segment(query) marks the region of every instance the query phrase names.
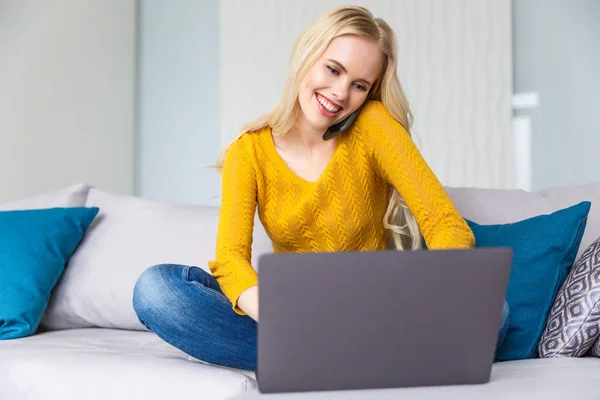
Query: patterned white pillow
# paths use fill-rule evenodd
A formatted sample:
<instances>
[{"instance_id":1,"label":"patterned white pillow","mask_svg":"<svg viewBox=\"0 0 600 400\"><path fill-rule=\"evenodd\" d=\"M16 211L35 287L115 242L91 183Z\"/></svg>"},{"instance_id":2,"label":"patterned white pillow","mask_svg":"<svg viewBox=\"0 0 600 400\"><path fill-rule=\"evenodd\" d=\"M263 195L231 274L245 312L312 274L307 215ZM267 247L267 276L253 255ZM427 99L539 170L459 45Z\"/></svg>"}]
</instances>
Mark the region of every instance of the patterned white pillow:
<instances>
[{"instance_id":1,"label":"patterned white pillow","mask_svg":"<svg viewBox=\"0 0 600 400\"><path fill-rule=\"evenodd\" d=\"M555 357L578 357L583 355L596 343L597 354L600 354L600 344L596 341L600 336L600 237L584 251L579 259L574 265L569 275L557 295L552 308L544 331L538 345L538 350L540 357L548 358Z\"/></svg>"}]
</instances>

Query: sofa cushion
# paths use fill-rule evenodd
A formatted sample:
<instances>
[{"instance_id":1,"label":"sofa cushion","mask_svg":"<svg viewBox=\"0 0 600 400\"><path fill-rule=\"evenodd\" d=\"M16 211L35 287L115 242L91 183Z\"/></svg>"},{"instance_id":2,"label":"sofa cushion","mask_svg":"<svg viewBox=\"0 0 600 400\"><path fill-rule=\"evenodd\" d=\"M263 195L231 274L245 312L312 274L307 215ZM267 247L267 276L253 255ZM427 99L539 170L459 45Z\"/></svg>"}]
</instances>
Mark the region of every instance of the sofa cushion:
<instances>
[{"instance_id":1,"label":"sofa cushion","mask_svg":"<svg viewBox=\"0 0 600 400\"><path fill-rule=\"evenodd\" d=\"M90 186L82 183L77 183L65 187L31 196L5 203L0 204L0 211L10 210L31 209L40 209L56 207L82 207L85 205Z\"/></svg>"},{"instance_id":2,"label":"sofa cushion","mask_svg":"<svg viewBox=\"0 0 600 400\"><path fill-rule=\"evenodd\" d=\"M55 289L41 324L47 329L95 327L147 330L139 321L133 308L132 299L134 285L144 270L155 264L172 263L197 266L209 272L208 261L214 258L219 214L218 207L184 205L158 202L131 196L118 195L91 188L85 204L101 208L98 216L88 231L80 246L71 259L61 279ZM259 255L273 248L261 225L256 222L252 257L254 266Z\"/></svg>"},{"instance_id":3,"label":"sofa cushion","mask_svg":"<svg viewBox=\"0 0 600 400\"><path fill-rule=\"evenodd\" d=\"M27 210L0 211L0 339L12 339L27 336L35 333L48 303L51 292L62 273L67 262L81 240L86 230L98 212L98 208L72 207Z\"/></svg>"},{"instance_id":4,"label":"sofa cushion","mask_svg":"<svg viewBox=\"0 0 600 400\"><path fill-rule=\"evenodd\" d=\"M583 252L600 234L600 183L586 185L551 188L536 192L529 192L517 190L470 188L446 188L449 194L462 216L480 224L499 224L519 221L539 215L551 213L582 201L590 201L592 205L588 218L586 229L577 254L578 259Z\"/></svg>"},{"instance_id":5,"label":"sofa cushion","mask_svg":"<svg viewBox=\"0 0 600 400\"><path fill-rule=\"evenodd\" d=\"M480 225L467 220L476 238L476 247L509 247L513 249L514 256L507 290L506 299L511 310L509 329L503 342L496 353L497 360L512 360L536 357L538 342L546 324L546 319L556 294L567 276L573 264L585 228L590 206L590 202L582 202L547 215L541 215L518 222L506 224Z\"/></svg>"},{"instance_id":6,"label":"sofa cushion","mask_svg":"<svg viewBox=\"0 0 600 400\"><path fill-rule=\"evenodd\" d=\"M597 378L600 374L600 358L580 358L533 359L498 363L493 365L490 381L486 384L442 386L409 388L314 392L308 393L274 394L262 395L256 388L247 393L238 396L231 400L364 400L390 400L394 399L409 400L505 400L551 400L562 399L585 400L598 398Z\"/></svg>"},{"instance_id":7,"label":"sofa cushion","mask_svg":"<svg viewBox=\"0 0 600 400\"><path fill-rule=\"evenodd\" d=\"M538 348L541 357L578 357L584 355L591 347L600 335L600 237L588 247L573 267L567 279L556 297L548 319L547 325L541 338Z\"/></svg>"},{"instance_id":8,"label":"sofa cushion","mask_svg":"<svg viewBox=\"0 0 600 400\"><path fill-rule=\"evenodd\" d=\"M72 400L87 399L141 400L164 399L228 399L256 385L251 373L188 361L184 353L164 342L153 333L103 329L79 329L47 332L25 338L0 342L0 399Z\"/></svg>"}]
</instances>

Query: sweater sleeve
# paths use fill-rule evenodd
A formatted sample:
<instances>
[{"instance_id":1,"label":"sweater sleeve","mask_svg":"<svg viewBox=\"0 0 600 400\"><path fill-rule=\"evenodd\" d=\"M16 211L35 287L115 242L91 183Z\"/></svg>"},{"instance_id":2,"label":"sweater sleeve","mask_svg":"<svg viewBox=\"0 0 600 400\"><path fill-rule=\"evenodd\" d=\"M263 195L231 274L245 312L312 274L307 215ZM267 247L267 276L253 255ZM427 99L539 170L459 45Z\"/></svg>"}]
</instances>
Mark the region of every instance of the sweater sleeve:
<instances>
[{"instance_id":1,"label":"sweater sleeve","mask_svg":"<svg viewBox=\"0 0 600 400\"><path fill-rule=\"evenodd\" d=\"M365 140L370 144L371 152L377 171L382 178L394 187L405 201L409 209L415 217L424 238L429 249L458 248L470 248L474 246L475 240L472 230L461 216L443 187L418 150L405 128L389 114L381 102L372 101L361 113L361 117L357 121L360 129L364 130Z\"/></svg>"},{"instance_id":2,"label":"sweater sleeve","mask_svg":"<svg viewBox=\"0 0 600 400\"><path fill-rule=\"evenodd\" d=\"M238 298L245 290L258 284L258 276L251 264L251 257L254 221L257 202L257 187L255 169L252 160L252 150L250 141L243 136L229 146L222 169L222 195L216 247L216 260L209 262L209 267L225 296L231 301L233 310L240 315L246 315L237 305Z\"/></svg>"}]
</instances>

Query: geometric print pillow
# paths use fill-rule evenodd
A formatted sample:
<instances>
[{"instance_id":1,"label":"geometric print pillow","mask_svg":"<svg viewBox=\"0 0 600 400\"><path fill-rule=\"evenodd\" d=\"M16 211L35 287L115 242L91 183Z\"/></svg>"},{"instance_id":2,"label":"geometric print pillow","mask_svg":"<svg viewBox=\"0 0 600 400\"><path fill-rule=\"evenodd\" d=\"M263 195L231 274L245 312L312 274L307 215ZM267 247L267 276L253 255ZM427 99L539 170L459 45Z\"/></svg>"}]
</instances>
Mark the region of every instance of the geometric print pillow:
<instances>
[{"instance_id":1,"label":"geometric print pillow","mask_svg":"<svg viewBox=\"0 0 600 400\"><path fill-rule=\"evenodd\" d=\"M592 347L589 354L592 356L599 357L600 357L600 340L597 340Z\"/></svg>"},{"instance_id":2,"label":"geometric print pillow","mask_svg":"<svg viewBox=\"0 0 600 400\"><path fill-rule=\"evenodd\" d=\"M538 344L539 356L544 358L557 357L578 357L584 355L594 344L600 335L600 237L582 253L580 258L573 266L568 276L556 297L553 305L544 331Z\"/></svg>"}]
</instances>

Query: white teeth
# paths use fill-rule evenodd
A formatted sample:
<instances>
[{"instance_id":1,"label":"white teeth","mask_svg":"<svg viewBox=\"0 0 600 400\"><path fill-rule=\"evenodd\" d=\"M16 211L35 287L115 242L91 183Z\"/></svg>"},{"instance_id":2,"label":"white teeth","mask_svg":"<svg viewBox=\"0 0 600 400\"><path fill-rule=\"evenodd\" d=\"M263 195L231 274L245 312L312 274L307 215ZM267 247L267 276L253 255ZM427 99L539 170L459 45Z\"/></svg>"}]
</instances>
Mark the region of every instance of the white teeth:
<instances>
[{"instance_id":1,"label":"white teeth","mask_svg":"<svg viewBox=\"0 0 600 400\"><path fill-rule=\"evenodd\" d=\"M338 111L339 111L340 107L336 107L332 105L332 104L322 97L321 96L317 96L317 99L321 105L325 108L330 112L334 113Z\"/></svg>"}]
</instances>

